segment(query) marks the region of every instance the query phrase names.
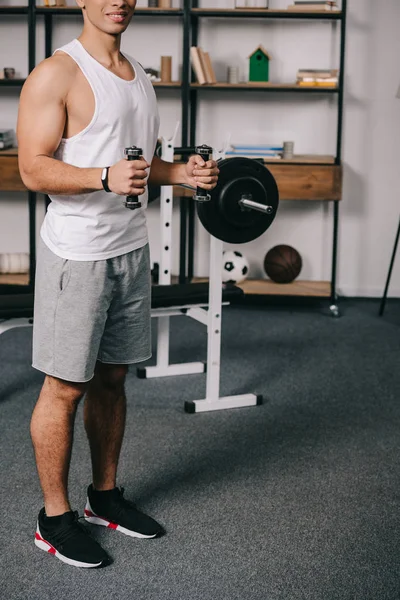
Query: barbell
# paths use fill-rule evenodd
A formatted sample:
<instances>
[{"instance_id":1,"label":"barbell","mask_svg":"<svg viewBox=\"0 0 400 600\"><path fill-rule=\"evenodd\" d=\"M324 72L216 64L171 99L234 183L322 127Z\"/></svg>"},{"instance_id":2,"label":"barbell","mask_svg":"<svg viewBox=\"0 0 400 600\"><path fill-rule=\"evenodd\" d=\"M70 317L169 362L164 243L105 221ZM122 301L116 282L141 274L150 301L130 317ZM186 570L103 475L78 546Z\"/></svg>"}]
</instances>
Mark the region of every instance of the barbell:
<instances>
[{"instance_id":1,"label":"barbell","mask_svg":"<svg viewBox=\"0 0 400 600\"><path fill-rule=\"evenodd\" d=\"M275 218L279 204L279 193L275 178L265 165L256 160L244 157L235 157L218 161L219 174L217 186L212 190L199 196L199 188L195 189L188 186L182 186L194 190L198 217L205 229L213 236L227 243L238 244L244 243L254 240L263 234L271 225ZM153 201L160 196L160 188L149 184L149 202Z\"/></svg>"}]
</instances>

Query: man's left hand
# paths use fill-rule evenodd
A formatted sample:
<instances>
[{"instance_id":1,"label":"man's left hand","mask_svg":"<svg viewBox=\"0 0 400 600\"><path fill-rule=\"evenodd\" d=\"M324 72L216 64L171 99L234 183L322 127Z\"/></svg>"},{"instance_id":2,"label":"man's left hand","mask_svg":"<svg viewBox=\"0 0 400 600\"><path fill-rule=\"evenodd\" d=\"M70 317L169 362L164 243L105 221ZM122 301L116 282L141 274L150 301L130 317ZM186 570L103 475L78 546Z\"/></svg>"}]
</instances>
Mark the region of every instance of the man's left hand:
<instances>
[{"instance_id":1,"label":"man's left hand","mask_svg":"<svg viewBox=\"0 0 400 600\"><path fill-rule=\"evenodd\" d=\"M192 155L189 159L185 166L185 175L186 179L185 183L195 188L198 186L206 190L212 190L217 186L219 170L216 161L212 160L205 161L200 155Z\"/></svg>"}]
</instances>

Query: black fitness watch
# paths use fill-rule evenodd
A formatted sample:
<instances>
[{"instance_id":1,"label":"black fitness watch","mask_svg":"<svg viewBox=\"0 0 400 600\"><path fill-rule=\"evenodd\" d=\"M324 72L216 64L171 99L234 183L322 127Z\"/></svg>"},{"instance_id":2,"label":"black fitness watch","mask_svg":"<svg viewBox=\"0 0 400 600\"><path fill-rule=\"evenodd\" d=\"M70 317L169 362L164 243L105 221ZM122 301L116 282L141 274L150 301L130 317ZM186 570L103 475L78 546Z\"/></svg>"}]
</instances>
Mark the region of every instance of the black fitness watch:
<instances>
[{"instance_id":1,"label":"black fitness watch","mask_svg":"<svg viewBox=\"0 0 400 600\"><path fill-rule=\"evenodd\" d=\"M108 175L110 166L103 168L101 176L101 180L102 184L103 187L106 192L111 192L110 188L108 186Z\"/></svg>"}]
</instances>

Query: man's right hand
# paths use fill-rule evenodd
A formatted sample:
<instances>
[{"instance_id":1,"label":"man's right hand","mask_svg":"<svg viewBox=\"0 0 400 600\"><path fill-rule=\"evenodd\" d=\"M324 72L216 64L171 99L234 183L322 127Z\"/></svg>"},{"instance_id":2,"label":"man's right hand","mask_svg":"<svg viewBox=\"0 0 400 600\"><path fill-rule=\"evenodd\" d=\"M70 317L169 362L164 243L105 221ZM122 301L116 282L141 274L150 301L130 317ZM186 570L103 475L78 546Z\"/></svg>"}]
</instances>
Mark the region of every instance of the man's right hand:
<instances>
[{"instance_id":1,"label":"man's right hand","mask_svg":"<svg viewBox=\"0 0 400 600\"><path fill-rule=\"evenodd\" d=\"M139 160L131 160L123 159L110 167L108 174L108 188L114 193L123 196L139 196L144 194L147 183L147 179L149 174L147 171L151 166L142 156Z\"/></svg>"}]
</instances>

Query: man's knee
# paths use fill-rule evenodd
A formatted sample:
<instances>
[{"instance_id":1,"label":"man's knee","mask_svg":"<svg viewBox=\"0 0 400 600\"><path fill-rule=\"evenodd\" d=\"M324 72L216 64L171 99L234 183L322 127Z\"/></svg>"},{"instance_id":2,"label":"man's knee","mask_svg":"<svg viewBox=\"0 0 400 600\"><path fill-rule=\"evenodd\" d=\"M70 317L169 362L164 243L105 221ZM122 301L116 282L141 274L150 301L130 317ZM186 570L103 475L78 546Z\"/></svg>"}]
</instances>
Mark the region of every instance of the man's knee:
<instances>
[{"instance_id":1,"label":"man's knee","mask_svg":"<svg viewBox=\"0 0 400 600\"><path fill-rule=\"evenodd\" d=\"M87 389L88 383L81 383L71 382L47 375L43 387L44 391L51 394L55 399L69 405L73 408L75 408L83 397Z\"/></svg>"},{"instance_id":2,"label":"man's knee","mask_svg":"<svg viewBox=\"0 0 400 600\"><path fill-rule=\"evenodd\" d=\"M97 362L95 370L95 377L100 385L105 388L112 390L119 391L123 389L128 369L128 365L116 365L108 364Z\"/></svg>"}]
</instances>

